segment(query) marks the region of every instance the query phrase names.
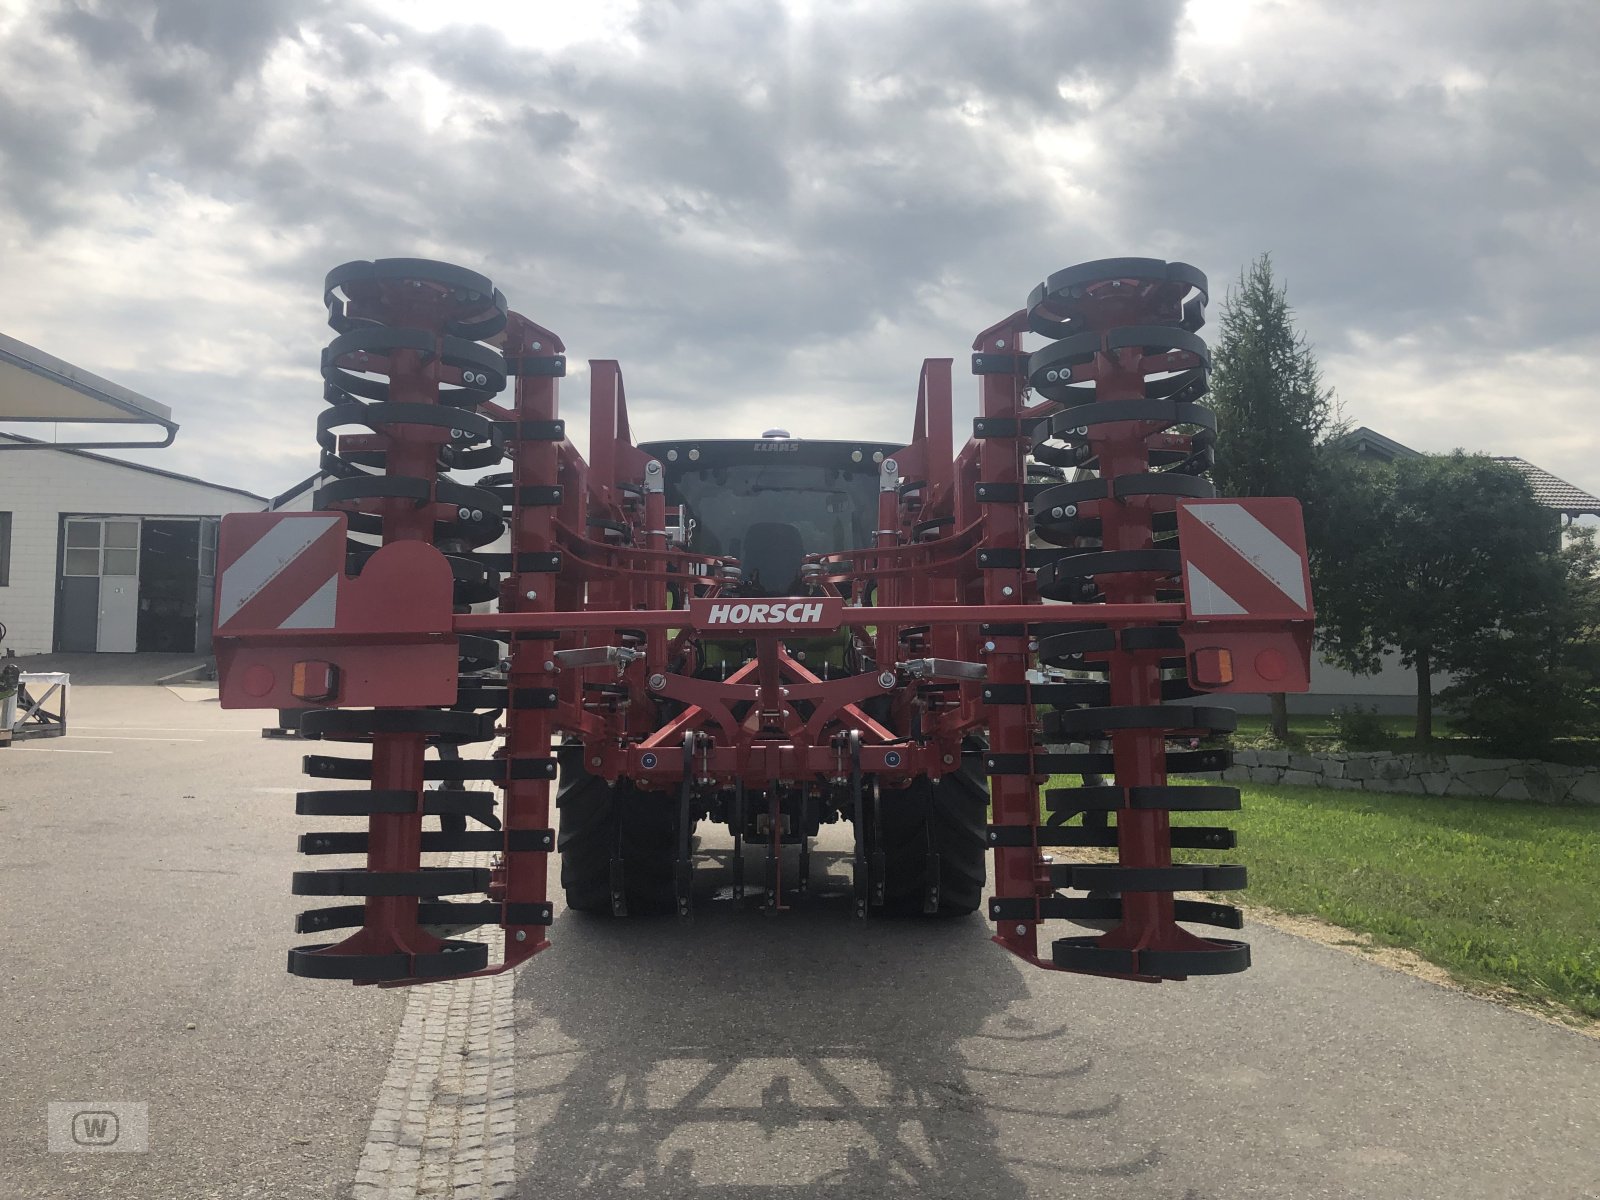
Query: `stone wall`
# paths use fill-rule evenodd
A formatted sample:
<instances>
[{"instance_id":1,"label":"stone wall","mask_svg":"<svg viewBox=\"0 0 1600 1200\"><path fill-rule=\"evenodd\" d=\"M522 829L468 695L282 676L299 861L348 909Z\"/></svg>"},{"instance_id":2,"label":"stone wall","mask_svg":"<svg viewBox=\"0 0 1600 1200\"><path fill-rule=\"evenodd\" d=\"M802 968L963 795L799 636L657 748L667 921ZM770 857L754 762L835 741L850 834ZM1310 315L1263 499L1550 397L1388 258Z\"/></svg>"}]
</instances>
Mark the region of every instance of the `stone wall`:
<instances>
[{"instance_id":1,"label":"stone wall","mask_svg":"<svg viewBox=\"0 0 1600 1200\"><path fill-rule=\"evenodd\" d=\"M1236 750L1233 766L1219 776L1228 781L1317 786L1343 790L1489 797L1557 803L1600 804L1600 767L1580 767L1526 759L1494 759L1460 755L1399 754L1383 752L1344 752L1315 756L1286 750Z\"/></svg>"}]
</instances>

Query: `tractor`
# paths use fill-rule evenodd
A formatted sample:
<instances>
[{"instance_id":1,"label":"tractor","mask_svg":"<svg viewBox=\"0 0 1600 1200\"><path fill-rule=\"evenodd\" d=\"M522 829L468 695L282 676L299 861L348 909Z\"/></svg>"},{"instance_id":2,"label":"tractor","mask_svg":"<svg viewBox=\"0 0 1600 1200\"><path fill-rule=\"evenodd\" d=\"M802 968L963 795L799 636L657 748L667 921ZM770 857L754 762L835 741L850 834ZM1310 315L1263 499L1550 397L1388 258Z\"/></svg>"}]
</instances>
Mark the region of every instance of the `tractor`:
<instances>
[{"instance_id":1,"label":"tractor","mask_svg":"<svg viewBox=\"0 0 1600 1200\"><path fill-rule=\"evenodd\" d=\"M1239 790L1221 783L1234 716L1212 693L1305 690L1313 613L1299 509L1294 500L1218 498L1210 481L1217 421L1207 407L1206 276L1186 263L1123 257L1059 270L971 343L979 413L964 446L955 446L952 359L923 361L908 439L809 441L775 428L757 436L634 443L619 364L590 359L588 458L575 448L557 404L566 348L556 334L514 311L485 275L420 258L355 261L333 269L323 287L333 338L322 354L321 474L312 512L231 515L222 522L214 638L223 706L278 709L305 739L371 746L370 756L307 755L305 773L328 782L296 796L300 815L355 818L359 827L303 834L300 850L347 864L294 872L295 894L345 900L300 914L299 933L343 935L288 950L295 975L395 987L506 971L549 946L553 855L567 909L613 917L694 916L701 829L725 828L731 894L779 912L810 888L812 847L824 824L848 827L855 916L956 917L984 909L1001 947L1040 967L1151 982L1245 970L1249 946L1189 928L1240 929L1240 911L1209 897L1245 885L1245 869L1172 851L1227 851L1233 832L1170 817L1238 808ZM1046 921L1079 927L1041 944Z\"/></svg>"}]
</instances>

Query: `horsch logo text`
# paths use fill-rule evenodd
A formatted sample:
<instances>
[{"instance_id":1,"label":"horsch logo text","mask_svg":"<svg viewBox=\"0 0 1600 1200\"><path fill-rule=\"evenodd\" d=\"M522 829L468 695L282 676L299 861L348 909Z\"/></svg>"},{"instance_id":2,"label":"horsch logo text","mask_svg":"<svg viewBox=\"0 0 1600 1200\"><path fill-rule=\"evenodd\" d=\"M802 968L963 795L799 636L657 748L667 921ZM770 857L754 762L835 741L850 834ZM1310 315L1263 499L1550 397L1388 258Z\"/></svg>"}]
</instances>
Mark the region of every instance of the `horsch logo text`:
<instances>
[{"instance_id":1,"label":"horsch logo text","mask_svg":"<svg viewBox=\"0 0 1600 1200\"><path fill-rule=\"evenodd\" d=\"M784 628L837 628L842 614L843 599L835 597L757 601L739 599L700 598L691 601L691 615L697 627L743 627L754 626Z\"/></svg>"}]
</instances>

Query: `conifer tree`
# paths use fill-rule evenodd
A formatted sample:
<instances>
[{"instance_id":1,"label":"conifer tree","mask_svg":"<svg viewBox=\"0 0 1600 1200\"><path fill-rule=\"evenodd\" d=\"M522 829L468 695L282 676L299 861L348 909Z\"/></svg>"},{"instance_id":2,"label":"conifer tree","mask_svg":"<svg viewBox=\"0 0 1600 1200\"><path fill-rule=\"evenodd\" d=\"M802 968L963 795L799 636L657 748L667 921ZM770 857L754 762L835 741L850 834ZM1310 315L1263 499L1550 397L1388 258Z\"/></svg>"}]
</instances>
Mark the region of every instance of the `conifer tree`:
<instances>
[{"instance_id":1,"label":"conifer tree","mask_svg":"<svg viewBox=\"0 0 1600 1200\"><path fill-rule=\"evenodd\" d=\"M1296 496L1305 507L1308 536L1314 542L1321 510L1317 497L1324 467L1319 447L1343 429L1331 390L1323 386L1314 354L1294 322L1285 287L1274 279L1270 255L1264 253L1242 272L1236 287L1230 288L1221 310L1220 331L1214 350L1209 404L1218 412L1219 433L1213 478L1223 496ZM1273 732L1280 740L1288 736L1286 701L1282 693L1271 696Z\"/></svg>"}]
</instances>

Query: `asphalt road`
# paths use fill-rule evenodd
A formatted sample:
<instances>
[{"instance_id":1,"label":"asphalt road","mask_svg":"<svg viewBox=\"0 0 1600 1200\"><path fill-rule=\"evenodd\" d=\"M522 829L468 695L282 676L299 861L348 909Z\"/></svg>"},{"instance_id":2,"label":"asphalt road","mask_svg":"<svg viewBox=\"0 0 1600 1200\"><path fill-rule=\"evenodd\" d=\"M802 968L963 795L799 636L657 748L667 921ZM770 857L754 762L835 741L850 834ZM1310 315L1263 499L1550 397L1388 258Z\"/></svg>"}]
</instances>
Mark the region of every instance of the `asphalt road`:
<instances>
[{"instance_id":1,"label":"asphalt road","mask_svg":"<svg viewBox=\"0 0 1600 1200\"><path fill-rule=\"evenodd\" d=\"M1269 929L1249 929L1257 966L1242 976L1152 987L1025 969L987 941L986 922L854 921L838 891L849 869L839 844L818 857L818 895L783 915L736 910L708 861L696 920L612 922L559 913L548 950L518 972L515 994L517 1195L532 1197L1125 1197L1133 1199L1517 1197L1521 1200L1600 1200L1600 1042ZM8 948L0 972L0 1197L347 1197L407 994L293 980L282 971L296 901L290 896L300 744L259 740L256 719L151 688L94 688L75 697L73 738L0 752L0 858ZM45 1154L44 1104L97 1097L150 1103L152 1151L135 1156Z\"/></svg>"}]
</instances>

